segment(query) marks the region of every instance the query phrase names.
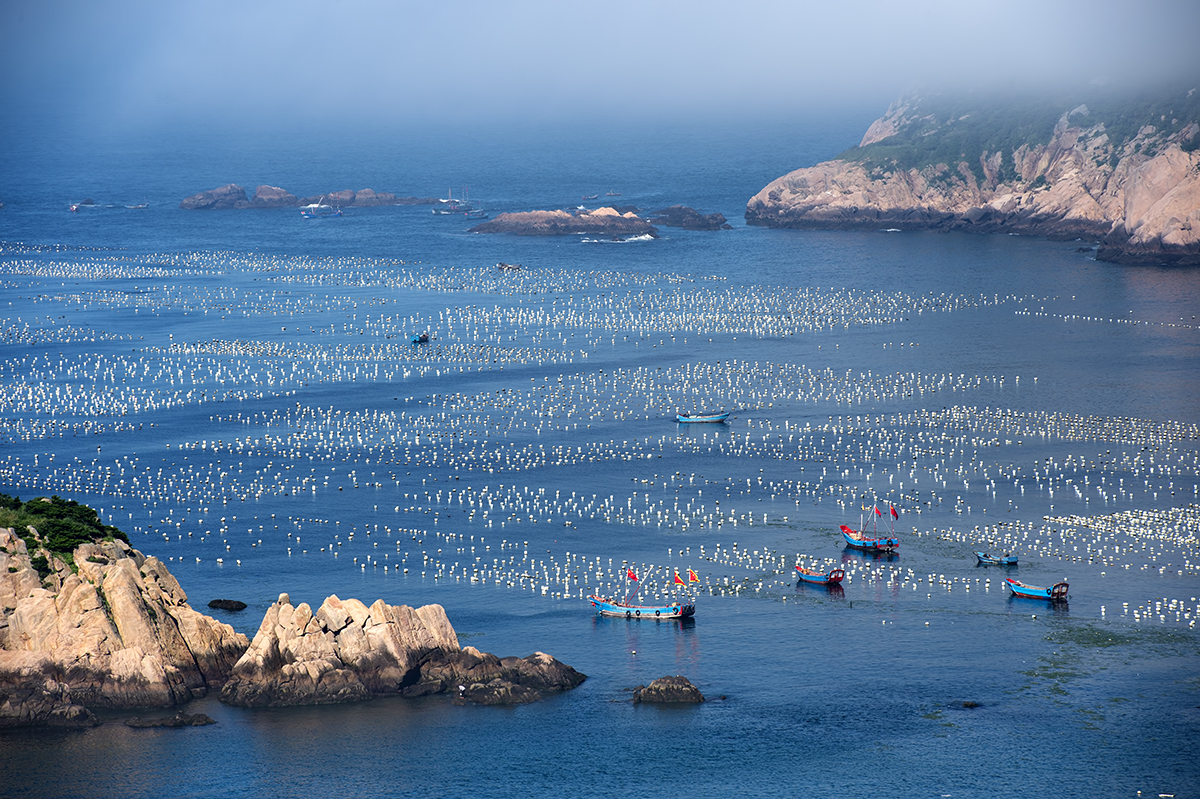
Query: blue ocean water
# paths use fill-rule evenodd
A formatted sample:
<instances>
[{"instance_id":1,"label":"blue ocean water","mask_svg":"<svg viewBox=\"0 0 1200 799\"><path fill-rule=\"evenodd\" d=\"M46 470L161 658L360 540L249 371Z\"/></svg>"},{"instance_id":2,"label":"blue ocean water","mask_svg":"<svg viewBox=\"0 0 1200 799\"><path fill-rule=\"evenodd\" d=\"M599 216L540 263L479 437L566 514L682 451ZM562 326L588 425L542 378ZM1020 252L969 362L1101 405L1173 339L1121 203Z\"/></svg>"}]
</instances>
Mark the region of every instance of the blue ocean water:
<instances>
[{"instance_id":1,"label":"blue ocean water","mask_svg":"<svg viewBox=\"0 0 1200 799\"><path fill-rule=\"evenodd\" d=\"M172 569L198 608L217 596L245 600L248 611L213 614L250 635L280 591L316 606L327 595L444 606L463 643L504 656L545 650L590 676L578 690L518 709L454 707L443 697L288 710L240 710L205 697L188 707L220 723L190 730L133 730L113 720L92 731L0 733L0 794L28 796L461 796L666 794L989 796L1016 789L1085 797L1200 793L1200 771L1191 752L1200 724L1196 536L1200 272L1096 263L1088 243L936 233L769 231L743 225L745 200L777 175L831 156L853 142L871 117L808 118L649 128L612 123L533 130L149 131L127 136L8 123L0 186L3 438L0 471L11 495L61 494L91 504ZM436 197L466 185L489 212L617 203L651 209L679 202L729 217L734 229L623 242L482 236L424 206L348 210L343 218L306 223L295 211L181 212L182 196L229 182L279 185L301 196L350 187ZM630 565L652 582L692 567L704 578L695 620L677 625L596 618L582 596ZM1014 540L1022 580L1043 586L1069 576L1069 607L1012 599L1000 585L1007 572L977 567L971 549ZM837 525L859 526L863 505L900 508L901 554L881 561L843 550ZM686 674L711 700L698 708L634 707L629 689L666 674ZM851 577L841 592L794 584L796 558L844 565ZM684 402L734 411L729 425L692 431L671 421ZM428 354L409 348L409 333L437 334ZM498 261L524 265L518 275L497 276ZM99 207L66 211L87 196Z\"/></svg>"}]
</instances>

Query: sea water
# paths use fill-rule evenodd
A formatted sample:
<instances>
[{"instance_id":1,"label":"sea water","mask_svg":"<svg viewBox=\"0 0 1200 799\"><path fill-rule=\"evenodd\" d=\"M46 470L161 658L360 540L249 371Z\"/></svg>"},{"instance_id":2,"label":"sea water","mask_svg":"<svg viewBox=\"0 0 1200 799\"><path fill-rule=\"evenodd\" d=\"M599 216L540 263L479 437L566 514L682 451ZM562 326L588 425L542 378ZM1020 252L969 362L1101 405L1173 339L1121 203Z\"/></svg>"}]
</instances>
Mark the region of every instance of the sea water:
<instances>
[{"instance_id":1,"label":"sea water","mask_svg":"<svg viewBox=\"0 0 1200 799\"><path fill-rule=\"evenodd\" d=\"M315 606L329 595L445 608L462 642L503 656L545 651L589 675L579 689L518 708L455 707L444 697L269 711L228 708L210 696L187 707L219 722L194 729L127 729L119 712L95 730L0 733L0 794L28 796L248 796L785 795L992 796L1011 790L1073 796L1194 795L1199 789L1196 535L1200 272L1097 263L1088 243L942 233L777 231L744 226L744 201L775 176L837 154L869 120L851 116L721 125L319 133L168 129L128 137L9 125L0 224L4 491L25 498L53 493L90 504L174 572L197 609L218 596L248 602L245 612L210 612L250 636L279 592ZM295 210L182 212L181 197L228 182L276 184L302 196L351 187L433 197L466 186L487 211L683 203L730 218L731 231L663 230L656 241L470 235L471 221L418 206L348 209L342 218L306 222ZM585 594L629 592L626 571L639 573L644 599L668 595L690 568L701 578L694 621L661 623L595 617ZM665 674L685 674L710 700L699 707L633 706L630 689ZM896 507L900 554L880 559L844 550L838 525L869 526L877 506L882 530ZM1009 597L1004 576L1043 586L1068 578L1071 598L1063 607ZM796 584L795 562L847 569L841 591ZM976 567L973 548L1016 550L1016 570ZM677 426L680 409L732 411L726 425ZM434 341L414 348L408 336L428 330ZM66 210L88 196L98 207Z\"/></svg>"}]
</instances>

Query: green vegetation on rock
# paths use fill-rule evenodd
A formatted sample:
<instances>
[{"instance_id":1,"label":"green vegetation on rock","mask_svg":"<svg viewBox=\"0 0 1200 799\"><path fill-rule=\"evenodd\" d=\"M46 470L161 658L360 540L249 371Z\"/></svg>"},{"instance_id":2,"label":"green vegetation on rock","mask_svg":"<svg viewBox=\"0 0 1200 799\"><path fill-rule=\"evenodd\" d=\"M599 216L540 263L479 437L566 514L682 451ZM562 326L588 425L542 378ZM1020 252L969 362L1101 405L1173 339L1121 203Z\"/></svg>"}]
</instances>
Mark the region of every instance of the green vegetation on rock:
<instances>
[{"instance_id":1,"label":"green vegetation on rock","mask_svg":"<svg viewBox=\"0 0 1200 799\"><path fill-rule=\"evenodd\" d=\"M1089 130L1104 126L1094 134L1106 136L1115 156L1148 125L1164 136L1146 137L1144 155L1153 156L1166 139L1200 120L1200 84L1147 94L1131 95L1100 86L1061 97L1015 95L1001 96L978 92L963 94L938 93L909 95L898 101L885 119L891 119L896 132L867 146L851 148L836 157L841 160L861 162L873 177L896 171L966 163L979 183L985 181L980 155L1002 153L998 178L1005 183L1017 178L1012 154L1024 145L1048 144L1062 115L1073 111L1070 124ZM1200 135L1193 134L1179 143L1187 151L1200 146Z\"/></svg>"},{"instance_id":2,"label":"green vegetation on rock","mask_svg":"<svg viewBox=\"0 0 1200 799\"><path fill-rule=\"evenodd\" d=\"M0 492L0 527L12 527L25 541L31 553L41 548L70 563L74 549L83 543L118 540L129 542L127 535L117 527L103 524L95 510L85 505L55 496L48 498L37 498L27 502ZM39 572L49 573L50 567L44 555L36 555L32 560ZM37 538L29 530L30 526L37 530Z\"/></svg>"}]
</instances>

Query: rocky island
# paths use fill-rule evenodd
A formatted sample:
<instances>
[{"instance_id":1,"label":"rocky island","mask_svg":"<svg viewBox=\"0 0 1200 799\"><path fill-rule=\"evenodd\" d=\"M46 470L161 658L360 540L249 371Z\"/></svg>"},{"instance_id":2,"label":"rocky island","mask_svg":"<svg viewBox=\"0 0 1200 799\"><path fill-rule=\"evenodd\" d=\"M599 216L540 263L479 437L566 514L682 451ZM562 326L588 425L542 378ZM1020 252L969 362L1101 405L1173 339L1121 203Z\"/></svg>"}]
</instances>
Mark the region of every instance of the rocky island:
<instances>
[{"instance_id":1,"label":"rocky island","mask_svg":"<svg viewBox=\"0 0 1200 799\"><path fill-rule=\"evenodd\" d=\"M598 235L614 237L658 236L658 230L648 221L638 216L632 211L620 212L612 207L604 207L590 211L582 210L571 212L563 210L502 213L493 219L470 228L469 233L505 233L530 236L574 235Z\"/></svg>"},{"instance_id":2,"label":"rocky island","mask_svg":"<svg viewBox=\"0 0 1200 799\"><path fill-rule=\"evenodd\" d=\"M377 192L371 189L333 191L320 195L301 198L281 188L262 184L256 188L253 197L248 197L242 186L233 183L186 197L180 204L180 208L187 210L215 210L256 208L260 209L300 207L320 202L343 208L407 205L433 205L440 201L435 198L403 197L387 192Z\"/></svg>"},{"instance_id":3,"label":"rocky island","mask_svg":"<svg viewBox=\"0 0 1200 799\"><path fill-rule=\"evenodd\" d=\"M794 171L768 184L748 202L745 216L748 224L785 228L838 229L933 229L1020 233L1062 239L1084 238L1099 243L1097 258L1117 263L1200 265L1200 92L1196 87L1133 98L1097 86L1078 96L1059 100L913 94L900 98L868 129L859 144L830 161Z\"/></svg>"},{"instance_id":4,"label":"rocky island","mask_svg":"<svg viewBox=\"0 0 1200 799\"><path fill-rule=\"evenodd\" d=\"M312 705L358 701L384 695L453 694L455 703L518 704L540 700L545 692L572 689L586 677L542 652L523 658L502 658L460 645L441 605L413 607L327 598L315 614L307 604L293 605L285 593L268 609L254 640L191 608L179 583L159 560L131 548L124 532L101 523L93 509L55 497L23 502L0 493L0 719L0 726L94 726L99 723L92 709L173 708L218 689L223 702L240 706ZM209 722L183 713L175 719L139 721L134 726L182 726Z\"/></svg>"}]
</instances>

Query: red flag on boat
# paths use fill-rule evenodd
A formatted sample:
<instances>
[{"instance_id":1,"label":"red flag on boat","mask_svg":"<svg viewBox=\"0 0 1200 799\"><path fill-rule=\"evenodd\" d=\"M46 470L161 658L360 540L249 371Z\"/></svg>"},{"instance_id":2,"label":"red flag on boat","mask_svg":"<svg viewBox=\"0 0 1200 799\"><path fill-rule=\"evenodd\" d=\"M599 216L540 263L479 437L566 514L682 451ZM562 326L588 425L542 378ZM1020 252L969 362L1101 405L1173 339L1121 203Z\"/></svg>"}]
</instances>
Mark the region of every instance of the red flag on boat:
<instances>
[{"instance_id":1,"label":"red flag on boat","mask_svg":"<svg viewBox=\"0 0 1200 799\"><path fill-rule=\"evenodd\" d=\"M691 582L700 582L699 578L693 569L688 568L689 580Z\"/></svg>"},{"instance_id":2,"label":"red flag on boat","mask_svg":"<svg viewBox=\"0 0 1200 799\"><path fill-rule=\"evenodd\" d=\"M627 569L627 578L632 581L638 581L638 577L636 575L631 569Z\"/></svg>"},{"instance_id":3,"label":"red flag on boat","mask_svg":"<svg viewBox=\"0 0 1200 799\"><path fill-rule=\"evenodd\" d=\"M674 584L679 585L683 585L685 584L677 572L674 575Z\"/></svg>"},{"instance_id":4,"label":"red flag on boat","mask_svg":"<svg viewBox=\"0 0 1200 799\"><path fill-rule=\"evenodd\" d=\"M891 508L891 514L894 519L898 519L898 513L895 507L893 505Z\"/></svg>"},{"instance_id":5,"label":"red flag on boat","mask_svg":"<svg viewBox=\"0 0 1200 799\"><path fill-rule=\"evenodd\" d=\"M881 516L882 514L877 505L874 509L875 513L877 516Z\"/></svg>"}]
</instances>

